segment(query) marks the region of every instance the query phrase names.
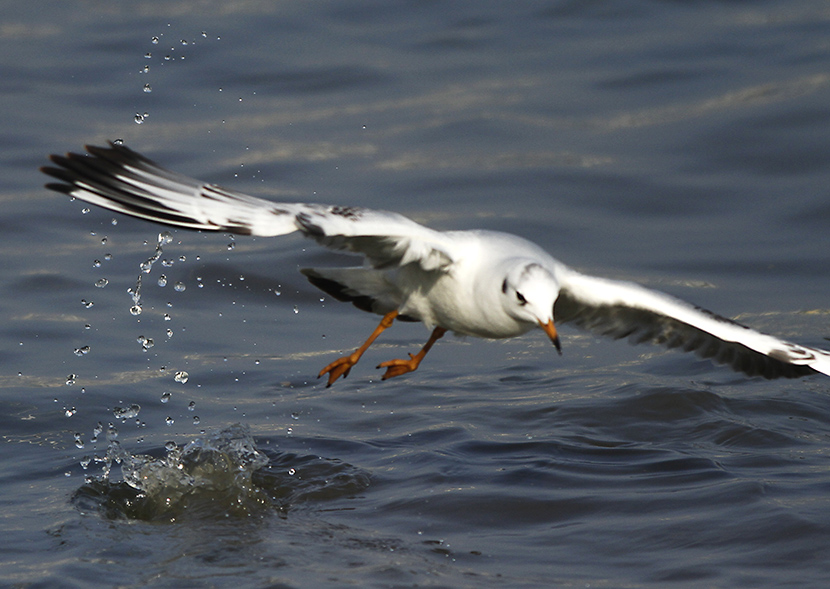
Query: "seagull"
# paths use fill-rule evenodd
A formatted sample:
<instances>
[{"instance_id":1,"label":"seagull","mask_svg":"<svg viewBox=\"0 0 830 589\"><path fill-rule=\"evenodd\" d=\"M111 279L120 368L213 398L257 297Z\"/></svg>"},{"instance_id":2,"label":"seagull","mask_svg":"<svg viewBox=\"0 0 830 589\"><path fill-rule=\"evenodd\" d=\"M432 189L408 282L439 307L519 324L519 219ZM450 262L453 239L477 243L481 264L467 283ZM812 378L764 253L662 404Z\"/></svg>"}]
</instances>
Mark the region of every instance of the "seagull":
<instances>
[{"instance_id":1,"label":"seagull","mask_svg":"<svg viewBox=\"0 0 830 589\"><path fill-rule=\"evenodd\" d=\"M236 192L168 170L122 144L110 142L109 147L85 146L87 154L50 155L51 165L40 170L61 182L45 184L47 188L113 211L174 227L267 237L299 232L328 248L364 256L363 266L343 268L313 268L300 270L313 285L338 300L353 303L357 308L383 317L361 347L323 367L317 378L328 375L327 386L346 376L370 346L395 321L421 321L432 331L423 348L408 358L382 362L383 380L415 371L434 344L449 331L459 335L494 339L513 338L539 327L547 335L561 356L561 343L556 324L570 323L591 332L636 343L651 342L696 353L751 376L796 378L817 373L830 375L830 352L785 341L757 331L663 293L633 283L590 276L571 269L533 243L513 234L484 230L436 231L397 213L351 206L274 202Z\"/></svg>"}]
</instances>

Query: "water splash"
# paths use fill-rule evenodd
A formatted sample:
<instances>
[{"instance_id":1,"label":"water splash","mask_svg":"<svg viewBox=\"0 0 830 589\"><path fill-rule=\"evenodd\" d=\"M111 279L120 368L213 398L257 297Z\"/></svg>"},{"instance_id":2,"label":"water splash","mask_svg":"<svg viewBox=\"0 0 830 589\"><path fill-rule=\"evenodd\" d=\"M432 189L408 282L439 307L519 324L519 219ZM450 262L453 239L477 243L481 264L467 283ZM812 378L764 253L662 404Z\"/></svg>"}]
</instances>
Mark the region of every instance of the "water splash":
<instances>
[{"instance_id":1,"label":"water splash","mask_svg":"<svg viewBox=\"0 0 830 589\"><path fill-rule=\"evenodd\" d=\"M146 260L140 264L141 273L137 277L135 288L128 289L128 292L131 296L133 303L130 309L130 313L135 316L140 315L142 311L141 302L142 278L144 274L149 274L154 264L160 259L163 254L163 247L173 241L172 235L169 231L165 231L158 234L157 243L154 253ZM164 286L161 283L163 277L165 285L166 283L166 277L162 276L159 280L160 286Z\"/></svg>"},{"instance_id":2,"label":"water splash","mask_svg":"<svg viewBox=\"0 0 830 589\"><path fill-rule=\"evenodd\" d=\"M248 516L259 508L271 506L269 495L252 483L252 474L269 463L268 457L258 449L248 427L241 424L235 424L214 434L198 437L181 447L170 441L164 447L164 456L132 455L116 440L111 441L104 457L83 458L87 468L94 462L102 464L103 474L99 477L87 477L87 484L74 494L73 503L82 510L92 508L112 518L123 517L134 519L175 521L177 517L189 513L200 513L198 508L220 510L226 515ZM116 465L120 466L122 482L111 482L112 470Z\"/></svg>"}]
</instances>

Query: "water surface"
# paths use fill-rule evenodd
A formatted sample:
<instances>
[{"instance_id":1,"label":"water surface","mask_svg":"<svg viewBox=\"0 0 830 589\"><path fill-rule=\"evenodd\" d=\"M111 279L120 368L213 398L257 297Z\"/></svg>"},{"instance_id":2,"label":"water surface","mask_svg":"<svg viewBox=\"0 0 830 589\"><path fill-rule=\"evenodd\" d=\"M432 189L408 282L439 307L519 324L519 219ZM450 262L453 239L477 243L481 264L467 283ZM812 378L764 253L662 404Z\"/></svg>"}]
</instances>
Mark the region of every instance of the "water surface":
<instances>
[{"instance_id":1,"label":"water surface","mask_svg":"<svg viewBox=\"0 0 830 589\"><path fill-rule=\"evenodd\" d=\"M830 381L818 376L797 381L751 380L691 356L600 339L564 327L561 359L541 332L503 343L444 338L415 374L381 383L375 364L417 349L428 335L421 325L402 324L387 332L346 380L327 390L315 377L321 367L363 341L377 319L322 295L302 279L299 267L348 263L300 238L254 239L176 231L142 284L142 314L129 313L140 264L154 254L160 227L86 207L43 189L45 155L117 139L178 171L265 197L394 209L439 229L480 227L520 233L583 271L643 282L768 332L809 345L830 347L830 200L830 71L826 31L830 14L824 2L665 3L612 1L587 3L167 2L22 4L8 7L0 31L0 84L5 110L0 129L4 314L0 475L3 583L18 586L364 586L368 587L737 586L823 585L828 578ZM161 494L140 498L105 453L115 439L126 454L164 463L170 448L205 443L236 423L249 432L260 456L240 480L187 479L177 492L165 470ZM225 464L221 452L196 465ZM183 501L163 502L184 488Z\"/></svg>"}]
</instances>

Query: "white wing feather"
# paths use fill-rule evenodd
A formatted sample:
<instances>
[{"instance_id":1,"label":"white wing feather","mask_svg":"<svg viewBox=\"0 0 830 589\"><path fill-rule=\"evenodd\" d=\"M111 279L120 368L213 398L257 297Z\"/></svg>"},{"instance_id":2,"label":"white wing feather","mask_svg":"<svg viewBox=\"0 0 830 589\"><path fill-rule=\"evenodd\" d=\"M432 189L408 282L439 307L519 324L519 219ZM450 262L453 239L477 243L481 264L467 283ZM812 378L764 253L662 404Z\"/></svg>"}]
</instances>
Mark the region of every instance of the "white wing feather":
<instances>
[{"instance_id":1,"label":"white wing feather","mask_svg":"<svg viewBox=\"0 0 830 589\"><path fill-rule=\"evenodd\" d=\"M425 270L440 270L452 263L451 248L443 235L396 213L353 207L332 206L308 203L288 203L274 202L231 191L164 169L150 160L122 145L111 144L109 148L86 146L90 156L71 153L64 156L51 156L51 160L60 167L43 167L42 172L61 180L63 184L48 184L50 188L102 207L136 217L185 228L261 236L277 236L299 231L329 248L363 254L374 267L390 267L418 262Z\"/></svg>"},{"instance_id":2,"label":"white wing feather","mask_svg":"<svg viewBox=\"0 0 830 589\"><path fill-rule=\"evenodd\" d=\"M561 291L553 312L557 322L570 322L596 333L616 338L629 338L632 343L653 342L672 348L680 348L731 366L735 369L750 375L760 375L768 378L801 376L815 372L830 375L830 352L796 344L764 334L663 293L651 290L637 284L588 276L566 269L560 276Z\"/></svg>"}]
</instances>

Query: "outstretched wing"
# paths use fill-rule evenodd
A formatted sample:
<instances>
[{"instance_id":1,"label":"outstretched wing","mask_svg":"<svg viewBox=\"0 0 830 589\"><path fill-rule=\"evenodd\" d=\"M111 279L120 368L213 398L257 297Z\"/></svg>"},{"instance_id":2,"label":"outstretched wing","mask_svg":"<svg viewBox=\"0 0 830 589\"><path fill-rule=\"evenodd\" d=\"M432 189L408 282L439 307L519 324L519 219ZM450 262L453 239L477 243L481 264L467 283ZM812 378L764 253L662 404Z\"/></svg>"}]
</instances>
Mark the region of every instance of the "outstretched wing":
<instances>
[{"instance_id":1,"label":"outstretched wing","mask_svg":"<svg viewBox=\"0 0 830 589\"><path fill-rule=\"evenodd\" d=\"M561 276L561 293L554 306L554 317L557 322L569 322L595 333L616 338L628 338L633 343L651 342L695 352L705 358L709 358L752 376L759 375L766 378L799 377L817 372L830 375L830 352L791 343L753 330L747 327L659 292L631 283L592 277L570 271Z\"/></svg>"},{"instance_id":2,"label":"outstretched wing","mask_svg":"<svg viewBox=\"0 0 830 589\"><path fill-rule=\"evenodd\" d=\"M44 167L40 170L62 182L45 185L51 189L117 212L177 227L261 236L277 236L299 231L327 247L364 255L374 267L393 267L417 262L426 270L444 269L454 261L450 242L442 233L425 227L397 213L360 208L303 203L278 203L238 193L167 170L123 145L111 143L109 147L85 146L89 155L70 153L65 156L53 155L49 158L58 167Z\"/></svg>"}]
</instances>

